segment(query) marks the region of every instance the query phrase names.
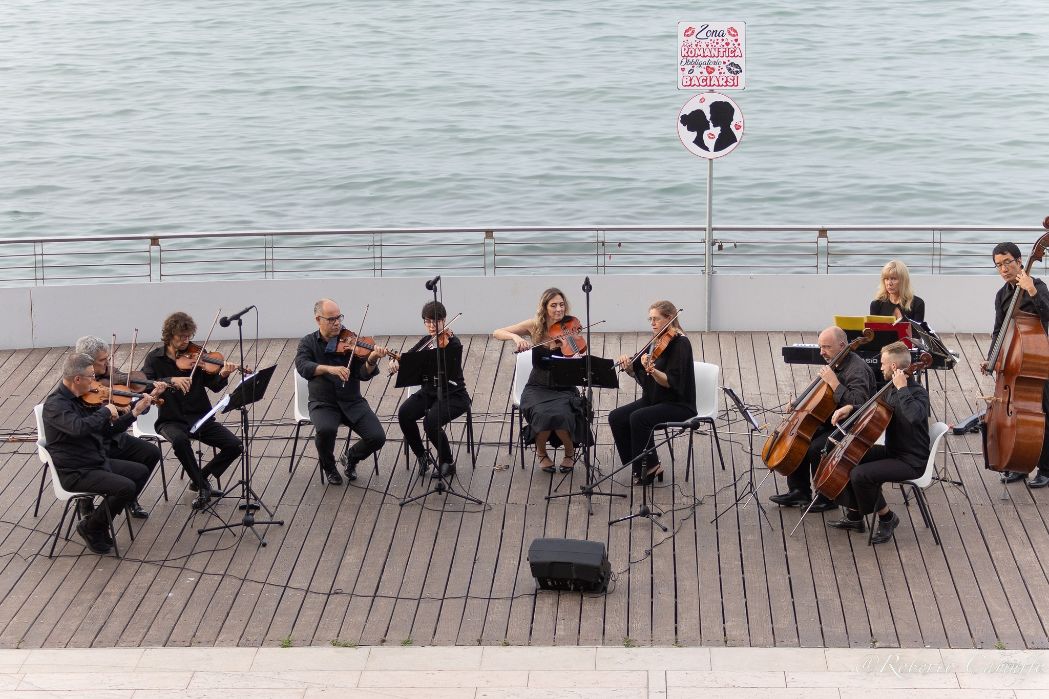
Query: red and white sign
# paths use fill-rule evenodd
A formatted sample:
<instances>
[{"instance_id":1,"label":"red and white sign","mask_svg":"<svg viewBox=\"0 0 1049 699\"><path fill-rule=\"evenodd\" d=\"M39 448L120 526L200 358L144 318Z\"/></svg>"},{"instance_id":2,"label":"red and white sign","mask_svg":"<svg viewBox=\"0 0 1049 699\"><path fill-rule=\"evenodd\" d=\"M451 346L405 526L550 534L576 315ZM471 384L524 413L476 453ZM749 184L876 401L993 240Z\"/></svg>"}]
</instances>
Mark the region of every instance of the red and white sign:
<instances>
[{"instance_id":1,"label":"red and white sign","mask_svg":"<svg viewBox=\"0 0 1049 699\"><path fill-rule=\"evenodd\" d=\"M722 94L715 92L697 94L687 101L679 113L677 127L678 134L684 146L692 153L706 159L713 159L721 157L733 151L738 145L744 135L744 121L742 112L733 100Z\"/></svg>"},{"instance_id":2,"label":"red and white sign","mask_svg":"<svg viewBox=\"0 0 1049 699\"><path fill-rule=\"evenodd\" d=\"M678 22L678 54L679 58L678 89L689 90L729 90L745 88L745 22L683 22Z\"/></svg>"}]
</instances>

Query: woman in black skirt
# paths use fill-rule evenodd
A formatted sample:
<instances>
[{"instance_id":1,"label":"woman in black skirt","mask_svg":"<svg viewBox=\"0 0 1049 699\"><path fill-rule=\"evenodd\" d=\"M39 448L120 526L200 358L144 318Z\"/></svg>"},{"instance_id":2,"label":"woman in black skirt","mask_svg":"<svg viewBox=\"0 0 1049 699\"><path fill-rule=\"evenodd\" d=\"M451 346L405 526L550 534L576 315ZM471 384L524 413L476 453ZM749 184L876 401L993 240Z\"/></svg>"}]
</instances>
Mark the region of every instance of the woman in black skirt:
<instances>
[{"instance_id":1,"label":"woman in black skirt","mask_svg":"<svg viewBox=\"0 0 1049 699\"><path fill-rule=\"evenodd\" d=\"M544 472L553 473L556 469L547 451L548 444L565 446L559 470L563 473L573 470L576 452L575 444L583 444L587 430L585 412L582 399L574 387L551 386L549 364L553 355L562 355L560 348L549 332L552 325L561 322L570 312L565 295L558 288L550 288L543 292L534 317L494 331L493 335L496 339L513 342L518 350L523 351L532 348L533 367L522 395L520 408L527 424L523 438L527 441L534 441L539 465Z\"/></svg>"},{"instance_id":2,"label":"woman in black skirt","mask_svg":"<svg viewBox=\"0 0 1049 699\"><path fill-rule=\"evenodd\" d=\"M648 318L656 340L634 359L627 355L620 356L617 363L641 385L642 395L640 399L610 411L609 422L617 451L623 465L632 461L652 445L652 434L654 426L661 423L686 421L696 415L696 389L692 347L677 318L678 311L672 302L663 300L653 303L649 308ZM633 462L635 482L648 485L657 477L662 480L663 468L659 462L656 452L652 451L644 458Z\"/></svg>"}]
</instances>

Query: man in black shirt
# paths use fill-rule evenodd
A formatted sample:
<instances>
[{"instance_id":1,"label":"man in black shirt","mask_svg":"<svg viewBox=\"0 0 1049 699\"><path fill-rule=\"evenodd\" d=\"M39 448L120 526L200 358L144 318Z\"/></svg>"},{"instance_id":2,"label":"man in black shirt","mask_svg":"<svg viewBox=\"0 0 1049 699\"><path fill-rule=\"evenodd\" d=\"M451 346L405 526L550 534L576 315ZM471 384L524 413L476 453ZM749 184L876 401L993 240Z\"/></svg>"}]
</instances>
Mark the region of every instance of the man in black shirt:
<instances>
[{"instance_id":1,"label":"man in black shirt","mask_svg":"<svg viewBox=\"0 0 1049 699\"><path fill-rule=\"evenodd\" d=\"M847 405L858 406L866 402L875 392L875 375L870 366L855 352L850 352L838 370L833 371L828 363L848 345L846 333L840 327L830 326L821 332L818 339L821 356L828 364L820 369L819 376L832 389L835 405L839 407ZM834 427L828 422L817 429L802 462L787 478L788 493L770 496L770 501L781 506L807 508L812 500L812 476L819 462L828 438ZM811 512L825 512L836 508L835 503L818 494L816 501L811 508Z\"/></svg>"},{"instance_id":2,"label":"man in black shirt","mask_svg":"<svg viewBox=\"0 0 1049 699\"><path fill-rule=\"evenodd\" d=\"M881 493L881 484L888 482L900 482L917 478L924 472L930 453L929 427L930 404L927 390L904 371L911 365L910 349L902 342L895 342L883 348L881 355L882 376L893 385L884 396L884 401L894 409L885 433L885 445L873 445L858 465L852 469L848 482L838 499L838 503L846 507L846 517L838 521L828 523L831 527L863 533L866 529L862 516L878 512L878 527L872 538L873 543L884 543L890 540L900 521L898 516L890 510ZM835 425L847 418L857 406L845 405L834 412L830 421Z\"/></svg>"},{"instance_id":3,"label":"man in black shirt","mask_svg":"<svg viewBox=\"0 0 1049 699\"><path fill-rule=\"evenodd\" d=\"M211 485L210 476L219 477L242 453L242 442L228 429L213 418L204 423L192 436L202 443L216 448L218 452L204 469L199 466L190 442L190 427L213 408L205 390L219 392L227 386L228 377L238 366L233 362L224 362L218 373L208 374L201 365L194 370L180 369L176 363L179 353L186 350L197 328L192 318L184 312L175 312L165 319L162 328L162 345L147 354L142 369L148 379L163 381L173 387L165 393L165 404L160 406L156 426L157 432L170 442L174 452L191 480L190 489L198 491L198 496L193 502L193 509L203 509L211 498L222 497L223 493Z\"/></svg>"},{"instance_id":4,"label":"man in black shirt","mask_svg":"<svg viewBox=\"0 0 1049 699\"><path fill-rule=\"evenodd\" d=\"M314 314L318 330L303 337L298 346L295 362L296 371L309 382L309 415L315 427L315 443L321 468L330 484L341 484L342 480L335 466L334 449L339 424L347 424L359 437L358 442L344 452L342 459L348 481L356 480L356 464L381 449L385 442L385 432L377 417L361 394L359 381L368 381L378 373L378 360L388 352L384 347L376 347L364 358L354 355L350 361L346 355L335 352L344 317L336 303L329 299L322 299L314 304Z\"/></svg>"},{"instance_id":5,"label":"man in black shirt","mask_svg":"<svg viewBox=\"0 0 1049 699\"><path fill-rule=\"evenodd\" d=\"M45 400L42 415L45 442L63 487L68 490L95 493L105 496L108 510L114 517L135 501L148 479L149 471L143 464L108 457L105 444L108 438L127 429L151 404L151 399L147 394L121 417L115 405L109 404L98 407L89 407L79 399L89 390L94 377L93 358L87 355L73 353L64 360L61 383ZM98 508L82 519L77 527L77 532L93 552L106 554L113 546L105 508Z\"/></svg>"},{"instance_id":6,"label":"man in black shirt","mask_svg":"<svg viewBox=\"0 0 1049 699\"><path fill-rule=\"evenodd\" d=\"M106 451L110 458L139 463L146 467L150 476L161 458L161 452L158 447L142 439L136 438L125 430L111 435L106 441ZM111 372L109 348L101 338L90 336L78 338L75 347L75 353L84 354L93 358L93 368L97 379L110 380L110 384L127 385L128 375L115 371ZM133 390L149 392L154 398L160 396L168 387L162 382L150 382L144 386L132 386ZM135 518L147 518L149 514L136 499L128 508L128 512ZM83 500L82 514L90 513L90 501Z\"/></svg>"},{"instance_id":7,"label":"man in black shirt","mask_svg":"<svg viewBox=\"0 0 1049 699\"><path fill-rule=\"evenodd\" d=\"M991 336L991 346L993 347L1002 328L1013 294L1017 287L1022 289L1018 309L1038 316L1044 329L1049 329L1049 288L1042 280L1033 278L1024 271L1020 248L1013 243L1006 242L996 245L992 252L994 264L1005 283L998 291L995 298L995 324ZM1041 451L1037 464L1037 473L1027 484L1032 488L1041 488L1049 485L1049 382L1043 385L1042 407L1047 416ZM1024 480L1027 473L1010 471L1002 473L1001 480L1006 483ZM990 369L986 361L981 363L981 370L987 374Z\"/></svg>"},{"instance_id":8,"label":"man in black shirt","mask_svg":"<svg viewBox=\"0 0 1049 699\"><path fill-rule=\"evenodd\" d=\"M398 411L398 420L408 448L416 458L420 476L428 471L428 459L417 422L421 418L429 442L437 447L439 466L432 473L433 478L452 475L455 471L454 458L443 426L466 412L471 400L465 385L461 363L453 363L445 365L444 372L443 403L438 405L436 366L432 375L424 376L423 386L403 402ZM430 301L422 308L422 318L428 334L420 339L408 352L434 348L434 337L445 331L444 327L447 311L442 303ZM455 347L462 347L460 340L448 330L445 351ZM399 370L399 362L390 359L390 374Z\"/></svg>"}]
</instances>

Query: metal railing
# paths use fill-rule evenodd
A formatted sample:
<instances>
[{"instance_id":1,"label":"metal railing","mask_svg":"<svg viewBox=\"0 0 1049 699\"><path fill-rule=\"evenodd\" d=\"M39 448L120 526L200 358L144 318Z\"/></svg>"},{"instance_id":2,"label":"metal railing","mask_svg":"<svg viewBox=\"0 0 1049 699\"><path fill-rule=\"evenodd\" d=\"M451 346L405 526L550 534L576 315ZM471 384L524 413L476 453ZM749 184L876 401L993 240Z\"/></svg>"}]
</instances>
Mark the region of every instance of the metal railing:
<instances>
[{"instance_id":1,"label":"metal railing","mask_svg":"<svg viewBox=\"0 0 1049 699\"><path fill-rule=\"evenodd\" d=\"M703 274L705 227L699 226L561 227L446 228L247 231L0 239L0 286L12 286L217 279L283 279L313 277L396 277L425 275L437 270L449 275L470 276L576 274ZM712 269L721 274L817 274L872 273L890 259L902 259L915 274L994 274L989 255L994 243L1012 239L1024 251L1044 229L1036 226L954 226L894 225L890 226L715 226L712 248Z\"/></svg>"}]
</instances>

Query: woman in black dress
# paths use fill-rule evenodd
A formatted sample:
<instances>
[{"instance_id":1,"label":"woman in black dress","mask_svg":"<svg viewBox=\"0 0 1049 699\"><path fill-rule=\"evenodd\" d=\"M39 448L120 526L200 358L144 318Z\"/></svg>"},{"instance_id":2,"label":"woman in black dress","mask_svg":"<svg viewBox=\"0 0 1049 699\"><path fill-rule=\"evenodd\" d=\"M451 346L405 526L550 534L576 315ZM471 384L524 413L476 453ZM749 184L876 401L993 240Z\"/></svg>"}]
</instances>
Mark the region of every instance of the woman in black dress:
<instances>
[{"instance_id":1,"label":"woman in black dress","mask_svg":"<svg viewBox=\"0 0 1049 699\"><path fill-rule=\"evenodd\" d=\"M659 423L684 421L696 416L696 389L692 347L677 318L678 311L672 302L663 300L653 303L649 308L648 316L654 336L662 331L669 339L657 354L650 346L633 361L627 354L619 357L618 364L641 384L642 398L609 412L609 421L614 441L622 464L626 465L652 445L653 427ZM644 459L633 462L634 481L648 485L657 477L662 480L663 468L653 450ZM656 340L655 347L663 344Z\"/></svg>"},{"instance_id":2,"label":"woman in black dress","mask_svg":"<svg viewBox=\"0 0 1049 699\"><path fill-rule=\"evenodd\" d=\"M920 297L915 296L911 287L909 271L907 267L902 261L892 260L883 267L879 287L870 305L870 315L905 317L916 322L924 322L925 312L925 303Z\"/></svg>"},{"instance_id":3,"label":"woman in black dress","mask_svg":"<svg viewBox=\"0 0 1049 699\"><path fill-rule=\"evenodd\" d=\"M564 445L564 455L560 464L560 471L564 473L573 470L576 452L575 445L583 443L587 426L582 400L576 388L551 386L549 364L552 355L560 355L561 351L549 332L551 326L563 320L570 311L565 295L558 288L550 288L543 292L534 317L494 331L493 335L496 339L513 342L518 350L523 351L532 348L532 370L522 394L520 409L527 424L524 436L525 441L534 441L539 465L544 472L553 473L556 469L547 451L547 444Z\"/></svg>"}]
</instances>

